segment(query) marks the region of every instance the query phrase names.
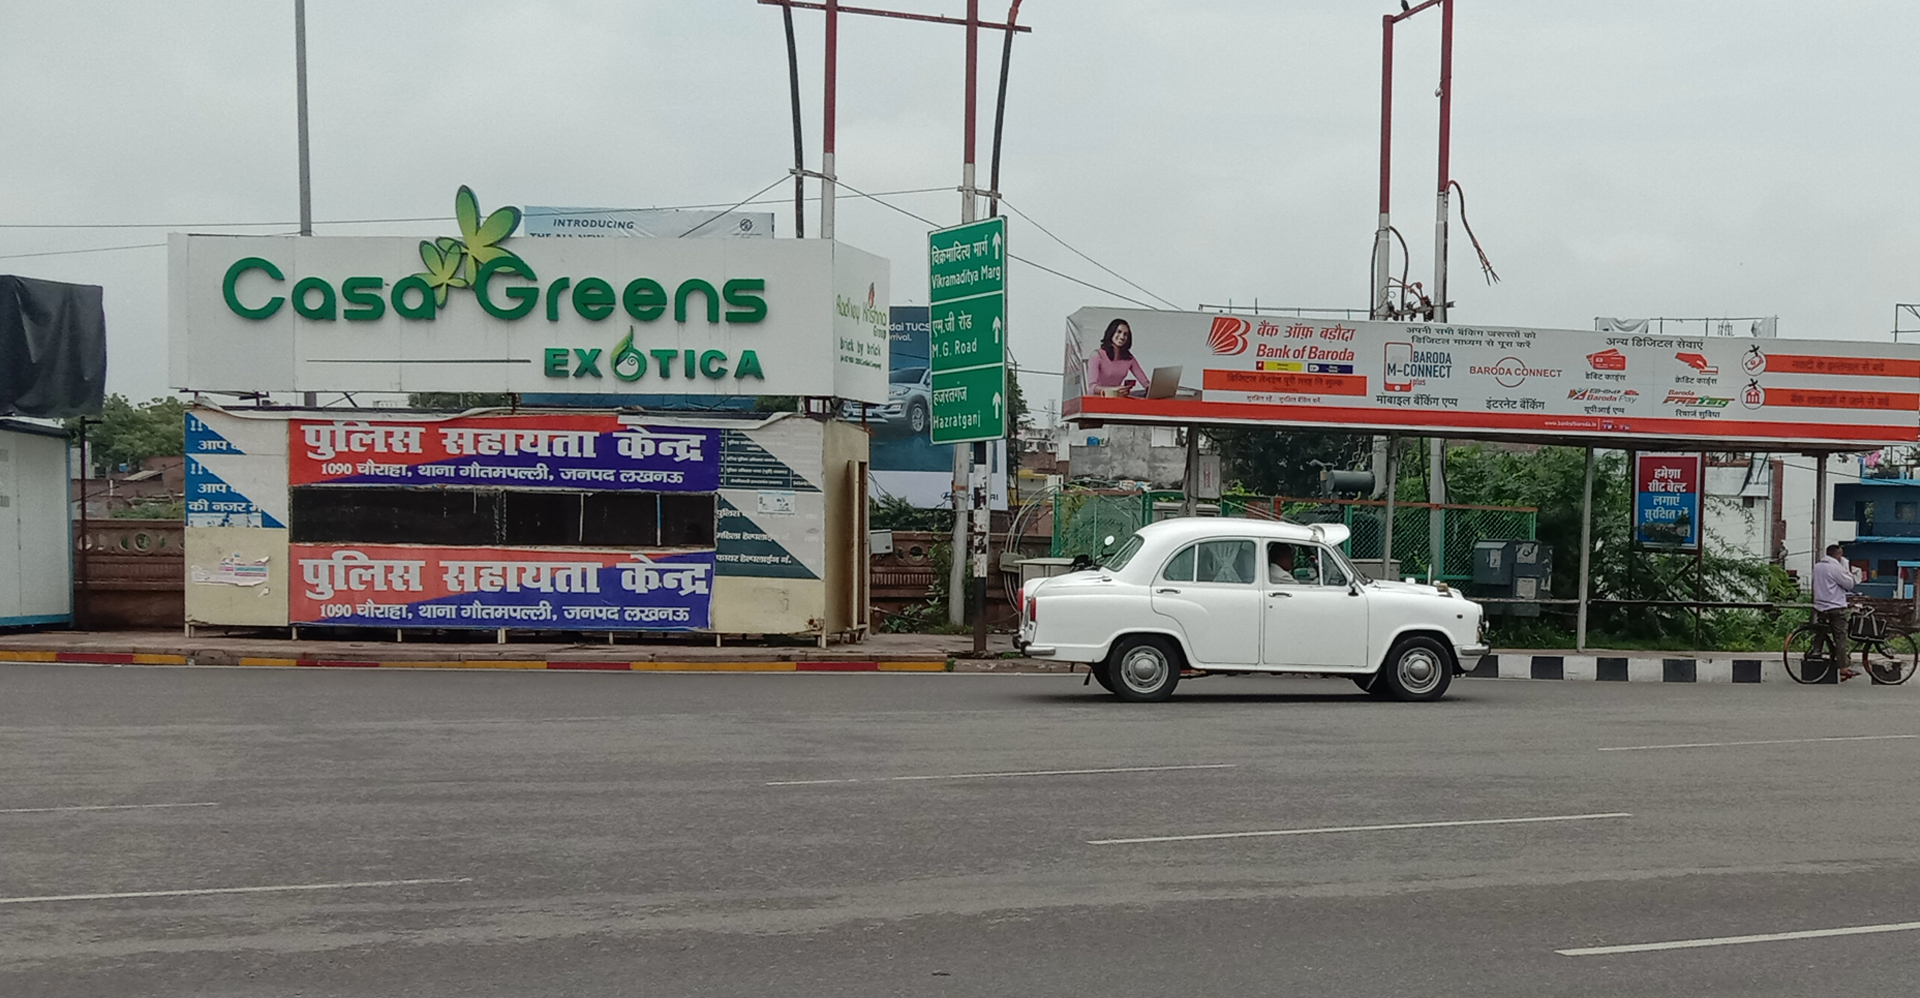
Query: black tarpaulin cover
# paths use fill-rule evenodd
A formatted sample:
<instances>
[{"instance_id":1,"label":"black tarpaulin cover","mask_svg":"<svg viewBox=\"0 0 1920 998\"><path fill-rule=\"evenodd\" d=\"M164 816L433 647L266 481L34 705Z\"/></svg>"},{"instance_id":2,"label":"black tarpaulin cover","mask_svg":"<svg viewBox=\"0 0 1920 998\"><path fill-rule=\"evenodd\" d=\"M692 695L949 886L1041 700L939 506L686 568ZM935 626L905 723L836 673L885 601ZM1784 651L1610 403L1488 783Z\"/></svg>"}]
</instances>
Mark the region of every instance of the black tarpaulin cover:
<instances>
[{"instance_id":1,"label":"black tarpaulin cover","mask_svg":"<svg viewBox=\"0 0 1920 998\"><path fill-rule=\"evenodd\" d=\"M16 414L57 418L101 413L106 369L106 352L102 287L0 275L0 415Z\"/></svg>"}]
</instances>

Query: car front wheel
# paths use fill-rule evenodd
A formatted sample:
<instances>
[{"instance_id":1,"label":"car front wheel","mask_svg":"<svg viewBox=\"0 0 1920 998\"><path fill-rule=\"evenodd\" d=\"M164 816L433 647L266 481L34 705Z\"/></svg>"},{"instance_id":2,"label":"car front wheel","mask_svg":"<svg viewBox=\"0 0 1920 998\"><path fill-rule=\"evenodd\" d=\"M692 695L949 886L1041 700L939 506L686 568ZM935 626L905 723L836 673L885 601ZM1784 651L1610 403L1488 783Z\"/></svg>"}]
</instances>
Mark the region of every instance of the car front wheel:
<instances>
[{"instance_id":1,"label":"car front wheel","mask_svg":"<svg viewBox=\"0 0 1920 998\"><path fill-rule=\"evenodd\" d=\"M1450 660L1447 651L1434 639L1422 636L1411 636L1394 644L1383 665L1379 683L1392 698L1403 701L1435 701L1442 697L1450 684L1451 674Z\"/></svg>"},{"instance_id":2,"label":"car front wheel","mask_svg":"<svg viewBox=\"0 0 1920 998\"><path fill-rule=\"evenodd\" d=\"M1157 636L1144 635L1125 638L1117 645L1107 661L1108 677L1113 693L1122 700L1133 702L1155 702L1169 700L1178 681L1183 662L1180 652L1167 639Z\"/></svg>"}]
</instances>

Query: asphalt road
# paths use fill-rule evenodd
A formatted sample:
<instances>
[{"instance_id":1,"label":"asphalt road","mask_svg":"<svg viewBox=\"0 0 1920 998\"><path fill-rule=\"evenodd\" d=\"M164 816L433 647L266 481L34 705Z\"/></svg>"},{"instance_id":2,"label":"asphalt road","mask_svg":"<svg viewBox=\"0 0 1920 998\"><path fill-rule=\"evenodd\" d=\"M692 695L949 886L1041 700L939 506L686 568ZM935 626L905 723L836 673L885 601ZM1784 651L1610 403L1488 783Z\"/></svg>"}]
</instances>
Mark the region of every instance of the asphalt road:
<instances>
[{"instance_id":1,"label":"asphalt road","mask_svg":"<svg viewBox=\"0 0 1920 998\"><path fill-rule=\"evenodd\" d=\"M1462 680L1440 705L1376 703L1340 679L1212 679L1189 683L1169 705L1123 705L1061 676L619 675L4 666L0 671L0 995L743 995L1741 995L1911 995L1920 976L1920 930L1582 955L1559 951L1920 922L1919 690Z\"/></svg>"}]
</instances>

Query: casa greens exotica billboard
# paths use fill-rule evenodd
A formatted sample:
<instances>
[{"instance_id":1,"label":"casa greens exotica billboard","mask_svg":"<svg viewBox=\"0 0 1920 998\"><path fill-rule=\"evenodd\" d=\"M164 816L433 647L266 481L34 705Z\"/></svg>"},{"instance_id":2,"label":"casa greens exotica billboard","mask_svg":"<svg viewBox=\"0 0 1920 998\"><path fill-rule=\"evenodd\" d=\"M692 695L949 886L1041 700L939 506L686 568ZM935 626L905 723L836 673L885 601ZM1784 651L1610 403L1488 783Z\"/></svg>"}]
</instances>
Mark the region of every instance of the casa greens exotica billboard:
<instances>
[{"instance_id":1,"label":"casa greens exotica billboard","mask_svg":"<svg viewBox=\"0 0 1920 998\"><path fill-rule=\"evenodd\" d=\"M460 238L241 236L173 234L169 237L169 384L190 391L354 391L806 395L885 403L888 389L888 261L828 240L510 240L521 219L514 207L482 215L471 191L463 187L455 199Z\"/></svg>"}]
</instances>

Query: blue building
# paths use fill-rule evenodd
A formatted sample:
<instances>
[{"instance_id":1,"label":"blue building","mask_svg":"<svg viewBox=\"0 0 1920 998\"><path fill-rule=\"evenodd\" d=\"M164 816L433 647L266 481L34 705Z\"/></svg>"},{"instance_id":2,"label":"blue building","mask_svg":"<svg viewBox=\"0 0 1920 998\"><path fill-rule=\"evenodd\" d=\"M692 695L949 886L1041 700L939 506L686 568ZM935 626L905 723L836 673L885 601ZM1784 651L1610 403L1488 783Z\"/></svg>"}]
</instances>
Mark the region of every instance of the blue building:
<instances>
[{"instance_id":1,"label":"blue building","mask_svg":"<svg viewBox=\"0 0 1920 998\"><path fill-rule=\"evenodd\" d=\"M1856 539L1844 545L1847 560L1862 571L1865 582L1857 591L1867 596L1910 598L1916 569L1920 564L1920 479L1904 478L1867 479L1857 483L1843 482L1834 486L1833 519L1852 519L1856 526Z\"/></svg>"}]
</instances>

